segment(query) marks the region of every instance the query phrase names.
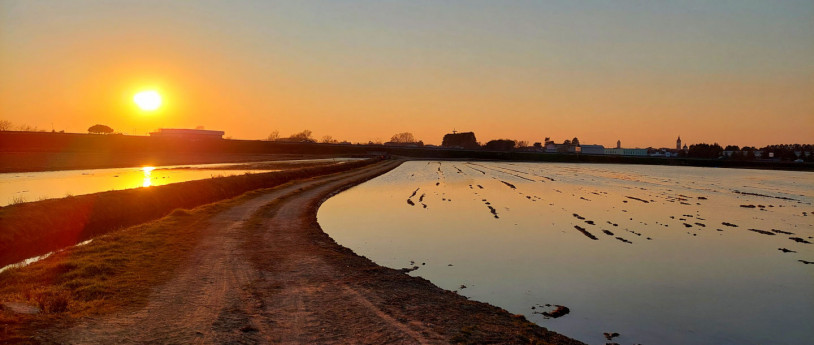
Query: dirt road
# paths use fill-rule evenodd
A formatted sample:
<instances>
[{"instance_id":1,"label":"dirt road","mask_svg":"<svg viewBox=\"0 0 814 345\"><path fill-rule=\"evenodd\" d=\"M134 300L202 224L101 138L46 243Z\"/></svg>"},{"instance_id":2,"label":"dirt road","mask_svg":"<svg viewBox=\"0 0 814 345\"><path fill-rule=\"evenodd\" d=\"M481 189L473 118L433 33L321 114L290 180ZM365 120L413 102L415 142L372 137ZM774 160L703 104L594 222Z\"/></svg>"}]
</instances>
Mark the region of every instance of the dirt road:
<instances>
[{"instance_id":1,"label":"dirt road","mask_svg":"<svg viewBox=\"0 0 814 345\"><path fill-rule=\"evenodd\" d=\"M331 176L301 182L277 188L213 216L198 246L168 283L155 288L147 305L142 308L85 320L69 329L42 330L38 338L45 343L100 344L168 343L176 344L205 343L345 344L349 343L370 344L396 343L403 344L482 343L530 343L536 339L542 343L576 344L580 343L539 327L496 307L473 301L436 287L427 281L376 264L337 244L323 232L316 221L316 211L320 203L333 193L387 171L399 164L391 161Z\"/></svg>"}]
</instances>

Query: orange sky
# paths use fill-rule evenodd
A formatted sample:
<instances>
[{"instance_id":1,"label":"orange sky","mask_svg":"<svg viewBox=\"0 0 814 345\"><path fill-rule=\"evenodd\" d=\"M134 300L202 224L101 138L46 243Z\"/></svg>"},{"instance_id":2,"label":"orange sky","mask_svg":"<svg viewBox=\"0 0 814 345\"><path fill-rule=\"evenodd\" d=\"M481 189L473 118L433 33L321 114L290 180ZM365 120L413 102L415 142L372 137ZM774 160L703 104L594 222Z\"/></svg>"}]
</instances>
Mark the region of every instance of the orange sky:
<instances>
[{"instance_id":1,"label":"orange sky","mask_svg":"<svg viewBox=\"0 0 814 345\"><path fill-rule=\"evenodd\" d=\"M578 136L581 142L612 146L619 138L625 147L673 146L678 134L688 143L707 142L758 146L775 143L814 143L814 7L810 1L673 2L620 1L611 6L598 2L550 1L546 2L430 1L390 2L371 1L195 2L169 1L0 1L0 119L41 128L81 132L99 122L127 134L143 134L160 127L193 128L197 126L226 131L228 137L260 140L276 129L284 136L309 128L317 140L326 135L354 142L388 138L406 130L428 143L438 144L450 130L474 131L481 142L499 138L541 141L548 136L558 141ZM140 112L132 101L134 92L155 88L164 96L164 106L155 113Z\"/></svg>"}]
</instances>

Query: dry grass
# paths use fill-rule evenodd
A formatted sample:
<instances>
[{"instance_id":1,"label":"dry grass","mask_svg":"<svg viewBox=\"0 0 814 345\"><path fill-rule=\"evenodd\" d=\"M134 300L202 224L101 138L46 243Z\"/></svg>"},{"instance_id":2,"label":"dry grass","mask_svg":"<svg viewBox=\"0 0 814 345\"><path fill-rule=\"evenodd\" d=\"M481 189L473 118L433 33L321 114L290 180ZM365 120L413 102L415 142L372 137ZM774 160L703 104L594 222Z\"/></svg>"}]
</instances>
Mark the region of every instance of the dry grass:
<instances>
[{"instance_id":1,"label":"dry grass","mask_svg":"<svg viewBox=\"0 0 814 345\"><path fill-rule=\"evenodd\" d=\"M97 237L89 244L70 248L23 268L16 268L0 273L0 343L25 343L31 341L30 336L42 325L62 324L67 325L82 317L113 312L122 308L138 308L147 302L151 288L172 278L172 273L198 243L199 235L212 215L266 191L262 190L248 193L242 196L190 210L176 209L164 218ZM11 302L21 303L40 309L38 314L27 314L15 313L1 305Z\"/></svg>"},{"instance_id":2,"label":"dry grass","mask_svg":"<svg viewBox=\"0 0 814 345\"><path fill-rule=\"evenodd\" d=\"M13 196L10 200L9 205L15 205L25 203L26 201L25 197L21 196Z\"/></svg>"}]
</instances>

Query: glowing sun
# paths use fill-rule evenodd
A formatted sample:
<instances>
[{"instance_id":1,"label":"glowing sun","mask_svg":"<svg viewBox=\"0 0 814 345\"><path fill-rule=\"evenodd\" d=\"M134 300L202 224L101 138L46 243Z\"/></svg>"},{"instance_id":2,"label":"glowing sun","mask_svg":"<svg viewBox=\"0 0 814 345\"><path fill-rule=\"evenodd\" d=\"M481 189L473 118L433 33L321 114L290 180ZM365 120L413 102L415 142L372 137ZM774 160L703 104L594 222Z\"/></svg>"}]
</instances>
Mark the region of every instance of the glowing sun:
<instances>
[{"instance_id":1,"label":"glowing sun","mask_svg":"<svg viewBox=\"0 0 814 345\"><path fill-rule=\"evenodd\" d=\"M151 90L147 91L143 91L135 94L133 100L139 108L146 111L150 111L155 110L161 106L162 100L161 96L158 92Z\"/></svg>"}]
</instances>

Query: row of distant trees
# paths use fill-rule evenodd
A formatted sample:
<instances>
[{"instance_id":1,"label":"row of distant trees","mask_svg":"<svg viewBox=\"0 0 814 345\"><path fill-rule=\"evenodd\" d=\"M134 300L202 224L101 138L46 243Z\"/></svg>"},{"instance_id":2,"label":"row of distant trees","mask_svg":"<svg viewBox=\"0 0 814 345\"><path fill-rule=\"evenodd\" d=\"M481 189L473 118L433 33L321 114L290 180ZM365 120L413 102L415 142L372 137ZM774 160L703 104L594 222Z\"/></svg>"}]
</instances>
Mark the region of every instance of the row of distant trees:
<instances>
[{"instance_id":1,"label":"row of distant trees","mask_svg":"<svg viewBox=\"0 0 814 345\"><path fill-rule=\"evenodd\" d=\"M266 140L269 141L294 142L309 143L321 143L332 144L343 143L350 144L350 142L346 141L341 142L330 135L325 135L319 141L312 137L312 131L306 129L300 132L294 133L287 137L281 137L279 131L275 130L269 134ZM423 141L416 139L412 133L408 132L401 132L393 135L388 143L395 144L410 145L423 146ZM377 145L386 144L379 139L375 139L366 143Z\"/></svg>"},{"instance_id":2,"label":"row of distant trees","mask_svg":"<svg viewBox=\"0 0 814 345\"><path fill-rule=\"evenodd\" d=\"M27 124L14 125L11 121L5 120L0 120L0 131L15 131L38 132L46 132L46 129L40 129L35 126L25 125ZM88 132L92 134L111 134L115 131L110 127L105 125L97 124L88 128ZM64 130L59 132L64 133ZM56 132L53 129L52 132Z\"/></svg>"},{"instance_id":3,"label":"row of distant trees","mask_svg":"<svg viewBox=\"0 0 814 345\"><path fill-rule=\"evenodd\" d=\"M11 121L5 120L0 120L0 131L17 131L40 132L45 132L45 129L41 129L35 126L31 126L26 124L14 125Z\"/></svg>"},{"instance_id":4,"label":"row of distant trees","mask_svg":"<svg viewBox=\"0 0 814 345\"><path fill-rule=\"evenodd\" d=\"M718 159L720 158L736 160L752 160L757 159L757 151L761 153L761 159L765 159L770 158L785 161L793 161L799 159L810 162L814 161L814 145L808 144L791 144L769 145L762 148L751 147L749 146L740 147L733 145L722 147L717 143L712 144L703 143L690 145L685 157L698 158ZM724 154L725 150L729 152L729 156Z\"/></svg>"}]
</instances>

